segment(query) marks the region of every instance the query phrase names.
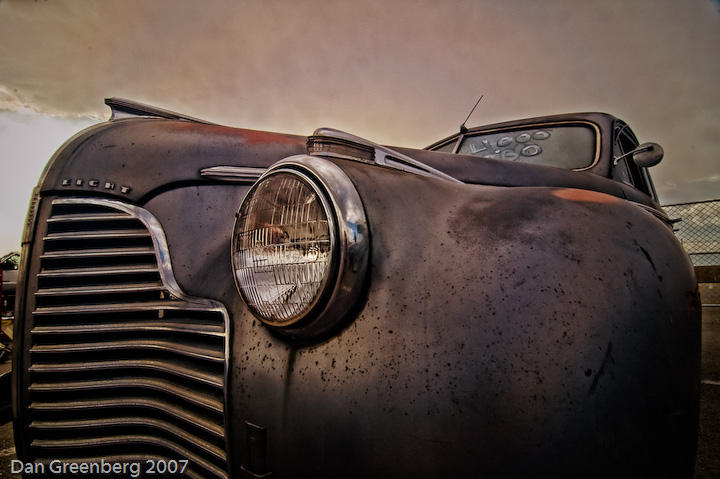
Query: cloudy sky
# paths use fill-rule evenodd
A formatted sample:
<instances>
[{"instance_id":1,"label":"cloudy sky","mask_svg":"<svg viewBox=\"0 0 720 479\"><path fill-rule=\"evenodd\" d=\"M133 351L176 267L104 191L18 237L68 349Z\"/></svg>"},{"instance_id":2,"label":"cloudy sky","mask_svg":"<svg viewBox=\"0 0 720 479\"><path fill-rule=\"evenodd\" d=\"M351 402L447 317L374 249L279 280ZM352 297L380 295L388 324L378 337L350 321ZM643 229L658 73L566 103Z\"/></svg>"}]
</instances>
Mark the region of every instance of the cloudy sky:
<instances>
[{"instance_id":1,"label":"cloudy sky","mask_svg":"<svg viewBox=\"0 0 720 479\"><path fill-rule=\"evenodd\" d=\"M32 186L52 152L75 131L109 116L102 99L111 96L131 98L221 123L248 128L306 134L321 126L340 128L385 144L422 147L455 131L480 93L486 98L467 124L473 125L531 116L578 111L606 111L627 120L641 141L657 141L665 147L666 159L652 171L662 204L720 198L720 3L716 0L606 0L602 2L453 0L447 1L393 0L344 1L322 0L249 0L243 1L125 0L94 2L75 0L0 0L0 253L18 248L21 226Z\"/></svg>"}]
</instances>

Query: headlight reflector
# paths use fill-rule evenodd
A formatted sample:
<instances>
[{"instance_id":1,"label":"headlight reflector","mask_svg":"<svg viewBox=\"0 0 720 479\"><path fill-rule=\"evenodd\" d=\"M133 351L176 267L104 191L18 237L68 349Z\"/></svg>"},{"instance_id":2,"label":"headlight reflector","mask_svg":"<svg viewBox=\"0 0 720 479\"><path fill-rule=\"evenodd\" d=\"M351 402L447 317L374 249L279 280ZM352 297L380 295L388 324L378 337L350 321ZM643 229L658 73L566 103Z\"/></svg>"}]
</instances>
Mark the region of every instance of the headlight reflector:
<instances>
[{"instance_id":1,"label":"headlight reflector","mask_svg":"<svg viewBox=\"0 0 720 479\"><path fill-rule=\"evenodd\" d=\"M332 211L325 196L316 183L301 172L280 169L260 179L249 192L239 211L233 237L233 266L238 287L246 303L259 318L270 325L288 326L300 320L320 302L326 284L333 274L336 246L335 224Z\"/></svg>"}]
</instances>

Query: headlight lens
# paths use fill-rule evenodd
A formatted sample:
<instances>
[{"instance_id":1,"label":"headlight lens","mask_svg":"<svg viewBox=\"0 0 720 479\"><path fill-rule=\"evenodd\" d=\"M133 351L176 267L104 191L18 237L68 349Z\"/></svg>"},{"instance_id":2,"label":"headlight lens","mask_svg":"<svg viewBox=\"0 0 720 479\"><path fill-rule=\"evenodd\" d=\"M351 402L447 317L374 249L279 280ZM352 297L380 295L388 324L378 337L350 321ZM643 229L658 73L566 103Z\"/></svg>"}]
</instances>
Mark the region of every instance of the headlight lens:
<instances>
[{"instance_id":1,"label":"headlight lens","mask_svg":"<svg viewBox=\"0 0 720 479\"><path fill-rule=\"evenodd\" d=\"M335 222L325 195L313 181L301 172L280 170L264 177L251 189L240 208L233 236L233 265L238 286L245 302L260 319L269 324L277 326L288 326L300 320L320 302L326 284L332 274L336 248Z\"/></svg>"}]
</instances>

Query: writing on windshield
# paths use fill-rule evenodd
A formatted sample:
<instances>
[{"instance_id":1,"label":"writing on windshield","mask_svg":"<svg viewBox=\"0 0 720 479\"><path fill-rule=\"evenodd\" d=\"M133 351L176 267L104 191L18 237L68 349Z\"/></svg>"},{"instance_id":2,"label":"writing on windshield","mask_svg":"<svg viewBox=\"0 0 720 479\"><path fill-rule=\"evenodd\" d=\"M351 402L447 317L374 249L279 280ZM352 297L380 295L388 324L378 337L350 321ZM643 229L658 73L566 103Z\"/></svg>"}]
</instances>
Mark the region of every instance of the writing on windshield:
<instances>
[{"instance_id":1,"label":"writing on windshield","mask_svg":"<svg viewBox=\"0 0 720 479\"><path fill-rule=\"evenodd\" d=\"M579 169L591 166L596 154L596 133L591 127L571 125L526 128L474 134L465 136L457 153L503 160L539 164L569 169Z\"/></svg>"}]
</instances>

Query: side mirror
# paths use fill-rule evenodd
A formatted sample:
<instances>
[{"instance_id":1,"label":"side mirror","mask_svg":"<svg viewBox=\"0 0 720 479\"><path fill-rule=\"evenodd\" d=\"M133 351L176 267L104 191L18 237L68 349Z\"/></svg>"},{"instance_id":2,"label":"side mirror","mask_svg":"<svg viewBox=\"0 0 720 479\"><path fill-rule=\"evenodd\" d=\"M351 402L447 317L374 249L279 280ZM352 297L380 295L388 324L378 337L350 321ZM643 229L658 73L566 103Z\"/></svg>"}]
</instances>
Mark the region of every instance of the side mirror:
<instances>
[{"instance_id":1,"label":"side mirror","mask_svg":"<svg viewBox=\"0 0 720 479\"><path fill-rule=\"evenodd\" d=\"M648 168L657 165L662 159L664 155L664 150L658 143L643 143L631 152L633 161L640 167Z\"/></svg>"}]
</instances>

